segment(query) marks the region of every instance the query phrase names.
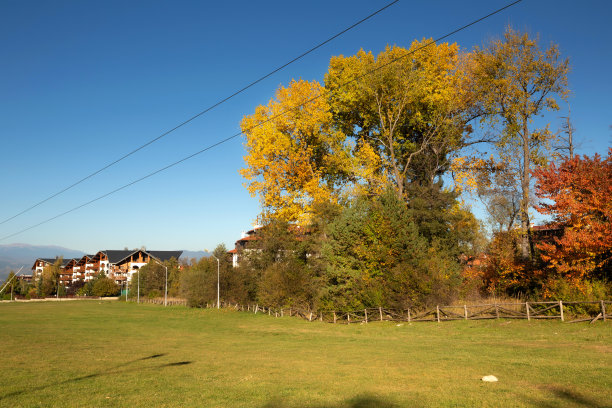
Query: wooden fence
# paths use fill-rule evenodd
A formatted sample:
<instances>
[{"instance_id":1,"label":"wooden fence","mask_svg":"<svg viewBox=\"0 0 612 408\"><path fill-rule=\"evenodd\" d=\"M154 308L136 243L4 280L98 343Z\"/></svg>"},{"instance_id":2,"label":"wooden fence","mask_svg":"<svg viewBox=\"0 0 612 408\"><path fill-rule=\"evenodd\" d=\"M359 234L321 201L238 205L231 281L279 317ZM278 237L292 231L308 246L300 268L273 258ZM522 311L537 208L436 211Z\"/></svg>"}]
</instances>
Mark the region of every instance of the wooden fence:
<instances>
[{"instance_id":1,"label":"wooden fence","mask_svg":"<svg viewBox=\"0 0 612 408\"><path fill-rule=\"evenodd\" d=\"M605 321L611 316L606 312L612 302L602 300L589 302L569 302L557 301L513 303L502 303L471 305L435 306L435 308L423 310L409 309L401 310L382 308L368 308L347 312L306 310L294 308L276 308L257 305L243 305L222 302L220 307L255 313L261 313L276 317L291 316L299 317L309 321L319 321L338 324L365 323L380 321L405 322L437 322L457 320L506 319L524 319L528 320L547 319L556 319L569 323L589 321L593 323L600 319ZM206 305L206 307L216 307L215 303ZM580 312L575 312L579 306ZM566 318L571 316L570 321Z\"/></svg>"},{"instance_id":2,"label":"wooden fence","mask_svg":"<svg viewBox=\"0 0 612 408\"><path fill-rule=\"evenodd\" d=\"M141 303L146 303L153 304L164 305L164 298L153 298L141 297L139 301ZM186 299L176 298L168 298L167 301L167 305L172 306L180 305L181 306L187 306L187 301ZM129 300L135 303L138 301L135 299L131 299Z\"/></svg>"}]
</instances>

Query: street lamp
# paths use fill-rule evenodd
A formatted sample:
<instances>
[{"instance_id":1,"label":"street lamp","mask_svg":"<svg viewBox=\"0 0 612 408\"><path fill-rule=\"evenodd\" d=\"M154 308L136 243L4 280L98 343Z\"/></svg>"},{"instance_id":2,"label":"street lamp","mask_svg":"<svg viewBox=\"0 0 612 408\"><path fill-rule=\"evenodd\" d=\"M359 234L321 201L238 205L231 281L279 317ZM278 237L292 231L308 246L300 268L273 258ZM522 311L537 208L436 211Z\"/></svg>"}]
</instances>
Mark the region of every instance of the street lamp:
<instances>
[{"instance_id":1,"label":"street lamp","mask_svg":"<svg viewBox=\"0 0 612 408\"><path fill-rule=\"evenodd\" d=\"M150 258L152 259L160 265L165 268L165 287L164 302L164 306L167 306L167 299L168 279L168 270L167 266L163 264L156 259L154 258Z\"/></svg>"},{"instance_id":2,"label":"street lamp","mask_svg":"<svg viewBox=\"0 0 612 408\"><path fill-rule=\"evenodd\" d=\"M216 259L218 264L217 283L217 309L221 308L220 307L220 276L219 272L220 268L220 262L219 260L214 254L210 253L210 255ZM208 252L208 250L205 251Z\"/></svg>"}]
</instances>

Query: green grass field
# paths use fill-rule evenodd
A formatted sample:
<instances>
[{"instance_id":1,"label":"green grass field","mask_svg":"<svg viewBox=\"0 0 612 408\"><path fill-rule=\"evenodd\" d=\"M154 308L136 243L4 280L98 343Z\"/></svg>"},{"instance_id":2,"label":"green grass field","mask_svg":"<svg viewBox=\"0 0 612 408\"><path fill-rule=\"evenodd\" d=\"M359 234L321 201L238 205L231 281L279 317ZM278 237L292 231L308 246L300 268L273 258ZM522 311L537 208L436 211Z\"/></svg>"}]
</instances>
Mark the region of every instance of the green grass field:
<instances>
[{"instance_id":1,"label":"green grass field","mask_svg":"<svg viewBox=\"0 0 612 408\"><path fill-rule=\"evenodd\" d=\"M565 324L555 321L526 322L513 320L463 321L437 323L337 325L223 310L203 310L103 301L76 301L72 302L0 303L0 406L15 407L53 406L122 407L377 407L608 407L612 405L612 322L592 324ZM479 378L491 373L499 378L498 383L483 383Z\"/></svg>"}]
</instances>

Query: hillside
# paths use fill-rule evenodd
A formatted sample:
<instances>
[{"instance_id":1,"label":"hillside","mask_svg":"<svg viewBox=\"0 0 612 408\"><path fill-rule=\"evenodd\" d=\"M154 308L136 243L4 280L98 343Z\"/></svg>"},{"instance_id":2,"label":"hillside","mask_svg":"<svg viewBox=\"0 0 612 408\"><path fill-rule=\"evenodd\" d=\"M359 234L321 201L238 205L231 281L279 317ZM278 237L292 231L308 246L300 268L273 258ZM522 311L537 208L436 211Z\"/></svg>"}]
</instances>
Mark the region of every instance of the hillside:
<instances>
[{"instance_id":1,"label":"hillside","mask_svg":"<svg viewBox=\"0 0 612 408\"><path fill-rule=\"evenodd\" d=\"M81 251L55 246L40 246L25 244L9 244L7 245L0 245L0 280L4 280L11 270L17 270L22 266L24 266L22 273L29 273L30 269L37 258L47 258L62 257L67 258L80 257L85 254Z\"/></svg>"}]
</instances>

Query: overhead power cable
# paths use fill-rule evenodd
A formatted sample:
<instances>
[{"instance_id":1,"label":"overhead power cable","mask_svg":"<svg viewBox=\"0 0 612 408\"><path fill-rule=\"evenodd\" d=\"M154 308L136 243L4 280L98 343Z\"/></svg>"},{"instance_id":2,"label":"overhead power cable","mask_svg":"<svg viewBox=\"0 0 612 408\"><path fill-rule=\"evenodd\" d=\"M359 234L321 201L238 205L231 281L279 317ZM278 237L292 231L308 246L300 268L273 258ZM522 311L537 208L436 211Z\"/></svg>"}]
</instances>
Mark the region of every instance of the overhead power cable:
<instances>
[{"instance_id":1,"label":"overhead power cable","mask_svg":"<svg viewBox=\"0 0 612 408\"><path fill-rule=\"evenodd\" d=\"M316 45L303 53L252 82L230 95L203 110L153 139L136 148L77 181L31 206L8 218L0 222L1 225L29 211L54 198L120 162L148 146L156 142L171 133L186 125L224 103L278 72L337 38L368 20L400 1L401 0L394 0L383 7L377 10L322 42Z\"/></svg>"},{"instance_id":2,"label":"overhead power cable","mask_svg":"<svg viewBox=\"0 0 612 408\"><path fill-rule=\"evenodd\" d=\"M30 230L44 224L75 211L140 182L177 165L242 135L241 131L204 148L170 164L100 196L66 211L15 233L0 238L1 241ZM517 0L490 13L458 28L444 35L432 40L421 46L376 68L354 78L339 85L339 88L346 86L385 67L411 55L421 50L449 37L505 10L521 2L523 0ZM257 128L277 118L301 107L331 93L331 91L326 91L305 101L300 104L285 110L255 125L244 130L247 131Z\"/></svg>"}]
</instances>

